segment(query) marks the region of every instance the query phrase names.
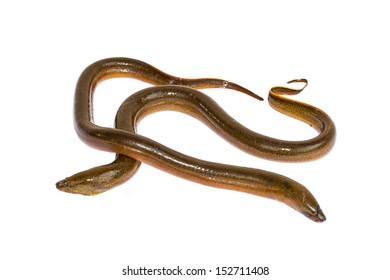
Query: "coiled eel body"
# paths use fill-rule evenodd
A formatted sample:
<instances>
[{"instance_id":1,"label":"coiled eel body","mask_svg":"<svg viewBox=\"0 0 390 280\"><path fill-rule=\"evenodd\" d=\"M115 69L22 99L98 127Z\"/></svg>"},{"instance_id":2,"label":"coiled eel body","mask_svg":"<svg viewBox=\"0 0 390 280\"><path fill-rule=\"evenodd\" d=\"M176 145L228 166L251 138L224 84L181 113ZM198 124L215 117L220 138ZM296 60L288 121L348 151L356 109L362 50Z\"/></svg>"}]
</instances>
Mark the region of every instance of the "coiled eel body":
<instances>
[{"instance_id":1,"label":"coiled eel body","mask_svg":"<svg viewBox=\"0 0 390 280\"><path fill-rule=\"evenodd\" d=\"M313 160L326 154L334 144L336 132L334 124L327 114L315 107L283 97L284 94L295 94L302 91L284 87L271 88L268 100L271 106L281 112L308 123L319 131L319 135L312 139L300 141L288 141L272 138L247 129L232 118L209 97L192 88L218 87L235 89L259 99L261 98L239 85L220 79L186 79L174 77L140 61L124 58L111 58L91 65L80 76L76 89L74 115L74 124L79 137L90 146L103 150L118 153L114 163L93 168L76 174L57 183L57 188L63 191L88 195L98 194L119 185L133 176L143 162L180 177L209 186L245 192L281 201L313 220L321 222L325 220L325 216L313 195L303 186L294 180L278 174L258 169L227 165L205 161L182 154L159 143L136 133L136 127L141 119L151 113L163 110L174 110L186 113L200 120L232 144L251 154L268 159L282 161L300 161ZM92 99L94 90L99 82L112 77L126 77L138 79L158 86L147 88L132 95L121 105L116 117L116 128L101 127L93 123ZM295 80L291 82L308 82L305 80Z\"/></svg>"}]
</instances>

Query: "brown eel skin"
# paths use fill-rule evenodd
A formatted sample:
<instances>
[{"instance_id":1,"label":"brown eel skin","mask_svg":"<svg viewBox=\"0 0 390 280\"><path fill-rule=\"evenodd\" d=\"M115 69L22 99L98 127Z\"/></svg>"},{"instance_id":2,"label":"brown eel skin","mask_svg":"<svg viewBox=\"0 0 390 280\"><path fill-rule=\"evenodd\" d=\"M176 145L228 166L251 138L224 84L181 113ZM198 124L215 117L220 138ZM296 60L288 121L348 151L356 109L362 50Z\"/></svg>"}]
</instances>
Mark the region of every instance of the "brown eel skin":
<instances>
[{"instance_id":1,"label":"brown eel skin","mask_svg":"<svg viewBox=\"0 0 390 280\"><path fill-rule=\"evenodd\" d=\"M330 151L334 144L336 136L335 124L326 113L315 107L304 103L287 99L283 95L297 94L306 87L307 81L303 79L290 81L306 83L302 90L285 87L274 87L270 90L268 99L269 103L275 110L307 123L320 133L312 139L297 141L288 141L269 137L252 131L240 124L231 117L212 99L196 89L221 87L239 91L261 100L263 99L250 91L234 83L219 79L185 79L169 75L144 62L128 58L109 58L95 63L86 68L80 77L76 89L74 108L74 122L77 134L86 144L101 150L117 153L115 161L109 164L92 168L78 173L58 182L57 188L66 192L88 195L95 195L116 187L132 177L143 162L177 176L205 185L244 192L280 201L300 212L313 221L322 222L327 220L316 200L309 190L294 180L278 174L258 169L228 165L201 160L178 152L148 138L136 133L137 125L141 119L152 113L164 110L174 110L188 114L200 120L218 134L235 146L253 155L272 160L295 162L313 160L323 156ZM125 77L138 79L156 85L137 92L124 101L117 113L115 128L102 127L94 124L92 104L94 90L101 81L117 77Z\"/></svg>"}]
</instances>

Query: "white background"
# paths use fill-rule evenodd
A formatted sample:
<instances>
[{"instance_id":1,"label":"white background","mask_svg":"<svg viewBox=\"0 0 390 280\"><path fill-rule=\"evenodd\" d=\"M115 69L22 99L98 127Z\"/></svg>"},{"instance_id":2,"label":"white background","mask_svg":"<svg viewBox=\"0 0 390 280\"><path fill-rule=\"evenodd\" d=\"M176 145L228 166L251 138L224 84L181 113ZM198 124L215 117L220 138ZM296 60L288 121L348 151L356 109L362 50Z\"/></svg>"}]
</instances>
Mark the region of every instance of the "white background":
<instances>
[{"instance_id":1,"label":"white background","mask_svg":"<svg viewBox=\"0 0 390 280\"><path fill-rule=\"evenodd\" d=\"M371 279L388 279L389 238L388 119L390 45L388 7L384 1L267 1L266 5L258 1L62 1L32 1L3 1L0 7L1 49L1 140L2 178L0 192L1 229L0 234L0 279L125 279L131 277L120 275L125 267L172 268L204 268L214 272L202 277L179 277L183 279L222 279L228 276L215 276L217 266L268 266L271 274L263 279L352 279L360 276ZM336 146L327 157L308 163L278 163L252 157L232 147L199 122L180 113L164 112L147 117L140 125L139 132L178 150L203 159L270 170L291 177L308 187L320 203L328 219L322 224L314 223L283 204L251 195L206 187L177 178L145 165L129 182L102 195L91 197L62 193L55 188L55 182L77 172L112 160L114 155L93 149L80 142L73 129L72 112L74 87L81 71L94 61L113 56L133 57L149 63L170 74L185 77L219 77L236 82L266 97L270 87L303 77L309 79L309 87L295 98L324 109L335 121L338 131ZM264 134L286 139L304 139L317 135L310 127L275 112L267 104L232 91L216 89L204 91L217 100L224 109L243 124ZM111 126L118 107L127 96L148 85L132 80L106 81L98 88L95 113L97 124ZM240 276L239 279L258 279L258 276ZM133 279L152 279L145 276Z\"/></svg>"}]
</instances>

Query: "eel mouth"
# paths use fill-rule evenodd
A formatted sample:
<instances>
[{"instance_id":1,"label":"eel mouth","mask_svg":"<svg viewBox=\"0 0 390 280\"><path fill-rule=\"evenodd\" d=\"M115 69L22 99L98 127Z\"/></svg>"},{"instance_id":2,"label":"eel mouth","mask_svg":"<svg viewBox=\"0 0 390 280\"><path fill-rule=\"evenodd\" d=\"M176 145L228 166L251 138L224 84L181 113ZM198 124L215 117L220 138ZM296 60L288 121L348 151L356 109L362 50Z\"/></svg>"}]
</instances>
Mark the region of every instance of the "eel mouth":
<instances>
[{"instance_id":1,"label":"eel mouth","mask_svg":"<svg viewBox=\"0 0 390 280\"><path fill-rule=\"evenodd\" d=\"M75 186L68 182L67 178L64 179L56 183L56 188L61 191L63 192L76 194L80 194L89 195L89 194L83 192L83 189L77 188Z\"/></svg>"},{"instance_id":2,"label":"eel mouth","mask_svg":"<svg viewBox=\"0 0 390 280\"><path fill-rule=\"evenodd\" d=\"M318 211L312 212L303 212L304 215L308 218L315 222L322 222L326 221L326 217L321 209L316 210Z\"/></svg>"},{"instance_id":3,"label":"eel mouth","mask_svg":"<svg viewBox=\"0 0 390 280\"><path fill-rule=\"evenodd\" d=\"M56 188L59 190L66 192L68 192L70 188L70 187L67 183L65 178L64 180L62 180L56 183Z\"/></svg>"}]
</instances>

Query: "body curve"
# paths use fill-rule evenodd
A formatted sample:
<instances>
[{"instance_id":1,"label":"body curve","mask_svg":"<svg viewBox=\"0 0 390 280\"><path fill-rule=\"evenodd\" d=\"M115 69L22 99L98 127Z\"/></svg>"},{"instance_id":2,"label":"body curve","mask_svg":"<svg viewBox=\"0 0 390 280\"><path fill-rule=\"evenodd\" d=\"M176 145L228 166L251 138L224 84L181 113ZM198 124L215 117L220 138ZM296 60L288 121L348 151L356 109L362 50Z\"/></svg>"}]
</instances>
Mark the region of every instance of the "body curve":
<instances>
[{"instance_id":1,"label":"body curve","mask_svg":"<svg viewBox=\"0 0 390 280\"><path fill-rule=\"evenodd\" d=\"M213 163L193 158L175 151L141 135L136 134L136 126L140 119L150 113L164 109L177 110L183 111L205 122L225 138L229 138L229 132L219 130L210 119L210 114L199 113L199 103L205 104L202 108L211 113L211 119L215 119L215 111L224 114L224 112L212 99L197 91L184 86L183 78L176 78L180 86L159 86L145 89L129 97L122 105L118 112L116 120L116 128L103 128L93 123L92 98L95 87L102 80L114 77L127 77L136 78L154 84L175 84L175 78L157 78L142 70L129 70L121 64L119 71L117 62L107 61L107 65L103 67L100 63L86 69L81 76L76 89L75 104L75 128L80 138L89 145L99 149L117 153L117 157L113 164L118 168L111 169L112 165L107 165L100 169L90 169L83 175L70 177L57 183L57 187L64 191L74 192L84 184L84 194L93 194L108 190L104 188L99 190L99 180L94 182L98 184L85 183L85 175L105 174L102 178L120 178L112 184L114 185L130 178L136 171L142 161L172 174L206 185L246 192L281 201L315 221L324 221L325 217L313 195L302 185L284 176L263 170ZM241 135L244 128L237 125L230 117L225 115L222 119L227 120L221 127L231 127L231 142L240 148L251 153L251 148L247 148L248 139L260 136L254 132L245 133L247 138L237 140L237 134ZM324 155L328 150L321 148L311 156L307 156L307 144L302 141L285 141L267 137L273 141L286 143L298 146L301 144L306 157L302 156L302 152L297 152L298 157L291 161L311 160L316 157ZM210 82L214 88L216 83L223 87L227 85L236 85L223 80L199 82L199 78L195 83L198 88L205 88ZM326 118L326 124L318 130L322 133L333 124L329 117L324 113L320 118ZM298 117L312 125L313 117L310 113L313 108L317 112L315 107L306 110L311 117L300 116ZM333 138L328 135L326 139L328 147L333 145ZM187 101L186 106L176 100L189 98L193 101ZM272 159L276 155L273 151L265 153ZM281 90L277 88L273 88L277 97ZM276 160L284 160L279 153ZM128 171L130 164L134 166L131 172ZM242 88L238 86L238 90L245 92ZM149 103L140 103L140 99ZM294 106L292 103L284 107ZM78 186L75 191L75 181ZM253 150L258 152L258 148Z\"/></svg>"}]
</instances>

